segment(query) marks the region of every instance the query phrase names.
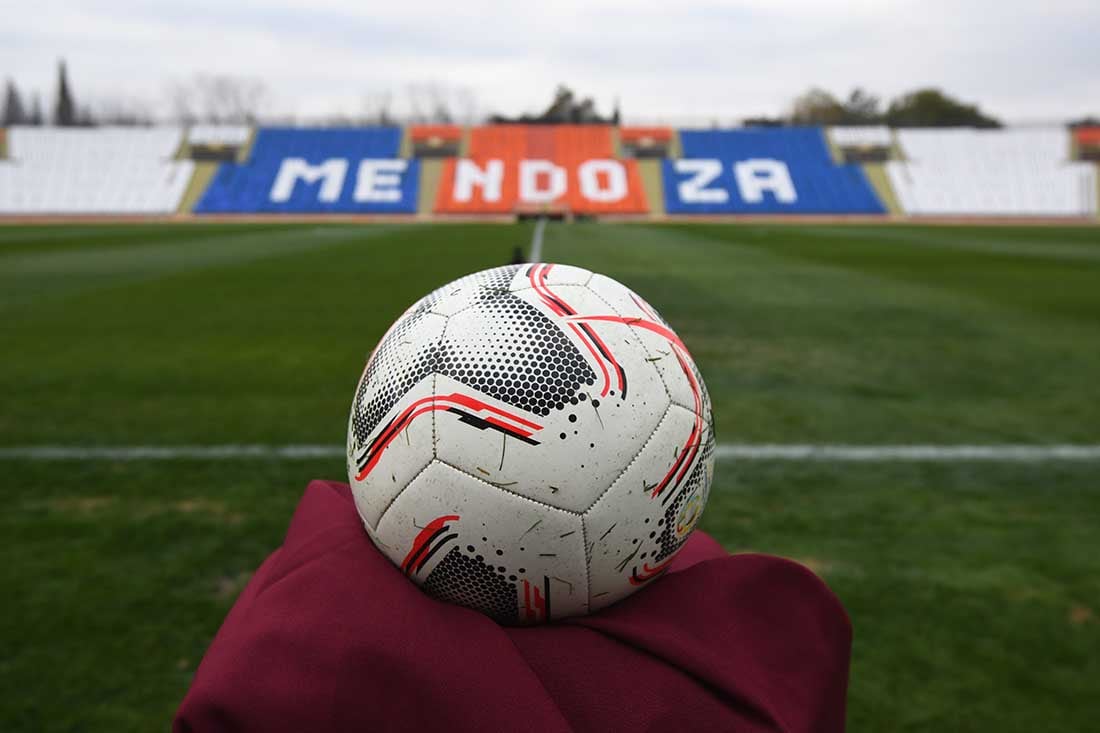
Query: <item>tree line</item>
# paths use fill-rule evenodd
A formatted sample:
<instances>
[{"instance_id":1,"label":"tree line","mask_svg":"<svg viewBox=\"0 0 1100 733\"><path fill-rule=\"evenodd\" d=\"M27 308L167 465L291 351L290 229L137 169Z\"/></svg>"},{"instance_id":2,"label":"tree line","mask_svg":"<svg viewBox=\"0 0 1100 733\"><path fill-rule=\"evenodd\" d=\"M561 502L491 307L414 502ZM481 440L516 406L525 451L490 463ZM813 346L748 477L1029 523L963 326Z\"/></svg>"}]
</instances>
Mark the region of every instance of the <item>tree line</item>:
<instances>
[{"instance_id":1,"label":"tree line","mask_svg":"<svg viewBox=\"0 0 1100 733\"><path fill-rule=\"evenodd\" d=\"M78 110L72 96L65 64L62 60L59 65L59 76L57 94L51 115L48 119L42 108L41 99L37 93L33 95L29 104L25 103L14 81L9 78L5 86L2 122L3 126L20 125L40 125L51 123L61 126L78 126L91 124L87 110Z\"/></svg>"},{"instance_id":2,"label":"tree line","mask_svg":"<svg viewBox=\"0 0 1100 733\"><path fill-rule=\"evenodd\" d=\"M898 96L884 103L881 97L858 87L842 98L815 86L793 100L786 114L773 117L752 117L741 120L746 126L825 125L884 125L894 127L949 127L1000 128L1003 123L977 106L960 100L936 88L920 88ZM540 113L511 116L500 114L479 117L477 101L469 89L430 83L408 85L406 92L408 112L401 117L392 110L393 94L389 92L367 94L361 114L330 114L322 124L369 124L477 122L535 124L619 124L621 116L617 100L610 115L601 116L592 97L582 97L566 85L558 85L548 106ZM256 124L262 122L293 122L292 118L278 119L262 113L270 96L267 87L260 81L231 76L199 74L187 82L174 84L169 91L172 120L182 123ZM88 104L78 105L70 83L64 60L59 62L55 99L47 112L36 92L27 103L13 80L7 79L0 125L24 125L91 126L99 124L124 125L152 125L156 120L147 104L135 101L100 104L95 110ZM1091 117L1069 122L1070 126L1097 124L1097 118Z\"/></svg>"},{"instance_id":3,"label":"tree line","mask_svg":"<svg viewBox=\"0 0 1100 733\"><path fill-rule=\"evenodd\" d=\"M794 100L787 115L773 118L752 118L744 120L744 124L773 126L788 125L823 125L838 126L883 125L894 127L953 127L998 128L1003 126L1000 120L982 111L978 105L965 103L935 88L923 88L911 91L894 98L884 105L880 97L861 88L854 88L846 98L840 98L825 90L815 87L800 95Z\"/></svg>"}]
</instances>

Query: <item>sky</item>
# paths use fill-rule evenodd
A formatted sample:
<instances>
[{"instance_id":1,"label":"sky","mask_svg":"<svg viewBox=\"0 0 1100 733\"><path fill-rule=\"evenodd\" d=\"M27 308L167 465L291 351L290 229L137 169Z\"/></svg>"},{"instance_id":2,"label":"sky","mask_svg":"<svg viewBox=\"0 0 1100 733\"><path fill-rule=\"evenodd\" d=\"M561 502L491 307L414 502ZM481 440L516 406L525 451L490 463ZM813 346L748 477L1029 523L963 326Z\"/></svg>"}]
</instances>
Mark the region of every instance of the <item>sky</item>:
<instances>
[{"instance_id":1,"label":"sky","mask_svg":"<svg viewBox=\"0 0 1100 733\"><path fill-rule=\"evenodd\" d=\"M200 74L234 75L265 84L264 113L307 120L341 113L359 115L389 95L395 112L407 111L411 89L433 85L456 98L476 100L476 111L515 114L542 110L562 82L594 100L603 114L618 100L627 123L727 123L749 116L782 114L796 95L815 85L842 96L858 85L886 99L917 87L936 86L1011 123L1055 122L1100 112L1100 3L1096 0L894 0L860 1L790 0L589 2L565 0L538 3L429 0L417 3L328 0L196 0L184 2L0 0L0 78L12 78L23 92L38 92L48 104L55 92L57 59L65 58L78 104L142 104L159 116L170 113L170 89Z\"/></svg>"}]
</instances>

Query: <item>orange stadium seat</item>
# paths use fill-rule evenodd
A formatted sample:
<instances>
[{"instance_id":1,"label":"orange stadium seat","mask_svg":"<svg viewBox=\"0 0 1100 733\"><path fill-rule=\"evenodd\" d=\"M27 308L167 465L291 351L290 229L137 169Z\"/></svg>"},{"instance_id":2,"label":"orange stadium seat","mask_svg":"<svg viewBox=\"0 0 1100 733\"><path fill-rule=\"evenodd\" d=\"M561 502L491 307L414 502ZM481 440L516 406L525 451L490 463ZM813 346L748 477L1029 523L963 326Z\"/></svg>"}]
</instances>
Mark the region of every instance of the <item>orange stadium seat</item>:
<instances>
[{"instance_id":1,"label":"orange stadium seat","mask_svg":"<svg viewBox=\"0 0 1100 733\"><path fill-rule=\"evenodd\" d=\"M436 141L445 142L457 142L461 140L462 134L462 126L447 124L424 124L420 125L410 125L409 130L410 139L415 143Z\"/></svg>"},{"instance_id":2,"label":"orange stadium seat","mask_svg":"<svg viewBox=\"0 0 1100 733\"><path fill-rule=\"evenodd\" d=\"M444 124L422 124L409 126L408 131L409 139L411 143L413 156L419 158L448 158L458 155L463 137L463 129L460 125Z\"/></svg>"},{"instance_id":3,"label":"orange stadium seat","mask_svg":"<svg viewBox=\"0 0 1100 733\"><path fill-rule=\"evenodd\" d=\"M1094 127L1081 127L1076 129L1074 133L1076 141L1079 145L1092 147L1093 146L1100 146L1100 126Z\"/></svg>"},{"instance_id":4,"label":"orange stadium seat","mask_svg":"<svg viewBox=\"0 0 1100 733\"><path fill-rule=\"evenodd\" d=\"M1079 127L1074 130L1074 138L1077 148L1077 158L1082 161L1100 161L1100 126L1090 126L1088 127Z\"/></svg>"},{"instance_id":5,"label":"orange stadium seat","mask_svg":"<svg viewBox=\"0 0 1100 733\"><path fill-rule=\"evenodd\" d=\"M435 208L436 213L502 213L552 211L585 214L618 214L643 213L648 210L642 183L634 160L615 160L610 127L595 125L495 125L475 128L471 131L467 158L447 161L444 166Z\"/></svg>"},{"instance_id":6,"label":"orange stadium seat","mask_svg":"<svg viewBox=\"0 0 1100 733\"><path fill-rule=\"evenodd\" d=\"M672 129L668 127L622 127L620 130L620 139L624 144L643 145L650 145L654 143L659 143L667 145L672 140Z\"/></svg>"},{"instance_id":7,"label":"orange stadium seat","mask_svg":"<svg viewBox=\"0 0 1100 733\"><path fill-rule=\"evenodd\" d=\"M659 159L672 157L673 129L666 127L621 127L619 132L622 154L627 157L640 158L655 158Z\"/></svg>"}]
</instances>

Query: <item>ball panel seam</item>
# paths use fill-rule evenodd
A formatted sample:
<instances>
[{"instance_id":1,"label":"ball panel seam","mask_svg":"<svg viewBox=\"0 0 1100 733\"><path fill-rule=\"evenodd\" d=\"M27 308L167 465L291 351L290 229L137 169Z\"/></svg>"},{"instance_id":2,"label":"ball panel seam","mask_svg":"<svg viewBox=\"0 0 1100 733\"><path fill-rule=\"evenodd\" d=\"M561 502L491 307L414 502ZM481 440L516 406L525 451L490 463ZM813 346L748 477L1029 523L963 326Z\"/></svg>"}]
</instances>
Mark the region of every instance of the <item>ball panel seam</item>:
<instances>
[{"instance_id":1,"label":"ball panel seam","mask_svg":"<svg viewBox=\"0 0 1100 733\"><path fill-rule=\"evenodd\" d=\"M649 435L635 454L614 479L603 490L581 514L583 516L588 514L619 481L639 458L668 417L673 406L670 404L666 409Z\"/></svg>"},{"instance_id":2,"label":"ball panel seam","mask_svg":"<svg viewBox=\"0 0 1100 733\"><path fill-rule=\"evenodd\" d=\"M450 468L481 483L508 494L538 505L547 509L577 517L581 517L581 513L559 507L519 493L470 473L464 469L453 464L443 459L437 459L432 462L441 464Z\"/></svg>"},{"instance_id":3,"label":"ball panel seam","mask_svg":"<svg viewBox=\"0 0 1100 733\"><path fill-rule=\"evenodd\" d=\"M400 496L407 490L409 486L413 485L419 477L435 463L442 463L438 459L433 458L428 461L426 465L422 468L408 481L401 488L390 500L380 514L377 524L372 528L376 531L386 514Z\"/></svg>"},{"instance_id":4,"label":"ball panel seam","mask_svg":"<svg viewBox=\"0 0 1100 733\"><path fill-rule=\"evenodd\" d=\"M644 341L633 325L626 324L635 341L641 346L642 350L646 355L646 363L650 365L656 373L670 403L674 402L667 384L664 379L661 371L652 360L655 357L649 351ZM605 299L595 290L585 285L584 287L595 297L606 305L616 316L623 317L623 314L616 309L610 302Z\"/></svg>"}]
</instances>

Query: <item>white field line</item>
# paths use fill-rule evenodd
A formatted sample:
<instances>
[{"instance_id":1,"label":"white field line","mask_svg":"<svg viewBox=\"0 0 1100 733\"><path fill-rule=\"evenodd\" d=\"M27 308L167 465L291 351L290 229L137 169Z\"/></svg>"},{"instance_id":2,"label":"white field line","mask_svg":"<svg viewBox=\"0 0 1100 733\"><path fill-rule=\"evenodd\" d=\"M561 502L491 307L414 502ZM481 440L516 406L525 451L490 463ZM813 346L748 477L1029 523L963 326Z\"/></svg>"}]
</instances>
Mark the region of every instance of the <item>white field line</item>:
<instances>
[{"instance_id":1,"label":"white field line","mask_svg":"<svg viewBox=\"0 0 1100 733\"><path fill-rule=\"evenodd\" d=\"M812 444L719 444L716 451L716 459L791 462L1016 462L1073 461L1100 461L1100 445L1074 444L1041 445L1029 444L1001 445L842 445ZM118 446L41 445L0 447L0 460L83 461L104 460L108 461L286 459L334 458L346 455L344 446L333 444L300 444L278 445L248 444L224 444L220 445L140 445Z\"/></svg>"},{"instance_id":2,"label":"white field line","mask_svg":"<svg viewBox=\"0 0 1100 733\"><path fill-rule=\"evenodd\" d=\"M542 261L543 238L547 219L540 217L536 223L532 238L528 260L533 263L538 263Z\"/></svg>"},{"instance_id":3,"label":"white field line","mask_svg":"<svg viewBox=\"0 0 1100 733\"><path fill-rule=\"evenodd\" d=\"M858 462L865 461L910 462L994 461L1007 462L1082 461L1100 461L1100 445L1062 444L1047 445L1025 444L979 445L832 445L764 444L719 444L716 450L716 458L731 460Z\"/></svg>"},{"instance_id":4,"label":"white field line","mask_svg":"<svg viewBox=\"0 0 1100 733\"><path fill-rule=\"evenodd\" d=\"M89 460L128 461L197 459L210 460L254 459L303 459L336 457L345 455L344 446L307 444L291 445L226 444L222 445L167 445L91 446L67 445L37 445L0 448L0 460L41 460L46 461Z\"/></svg>"}]
</instances>

